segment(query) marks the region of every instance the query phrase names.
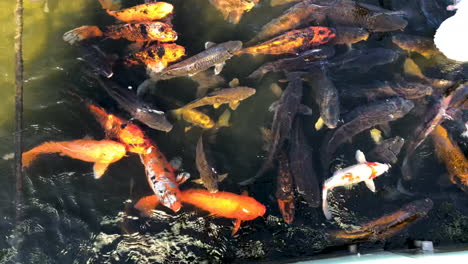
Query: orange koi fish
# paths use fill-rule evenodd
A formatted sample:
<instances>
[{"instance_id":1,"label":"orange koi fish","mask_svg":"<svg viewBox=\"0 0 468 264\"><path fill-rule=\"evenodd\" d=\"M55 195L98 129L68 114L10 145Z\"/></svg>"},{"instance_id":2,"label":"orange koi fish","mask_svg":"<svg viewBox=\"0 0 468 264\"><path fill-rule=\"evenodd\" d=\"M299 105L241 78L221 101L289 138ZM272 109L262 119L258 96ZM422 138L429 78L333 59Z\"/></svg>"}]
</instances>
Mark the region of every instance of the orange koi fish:
<instances>
[{"instance_id":1,"label":"orange koi fish","mask_svg":"<svg viewBox=\"0 0 468 264\"><path fill-rule=\"evenodd\" d=\"M191 204L202 209L207 211L216 216L228 218L236 219L232 233L233 236L239 229L242 221L253 220L264 215L266 211L266 207L253 198L246 195L238 195L233 193L225 192L210 193L210 191L198 189L190 189L181 192L181 198L182 202Z\"/></svg>"},{"instance_id":2,"label":"orange koi fish","mask_svg":"<svg viewBox=\"0 0 468 264\"><path fill-rule=\"evenodd\" d=\"M461 150L456 143L452 140L448 134L446 129L440 125L438 125L431 134L435 147L436 153L439 159L444 162L449 173L451 182L458 185L463 191L468 193L468 161Z\"/></svg>"},{"instance_id":3,"label":"orange koi fish","mask_svg":"<svg viewBox=\"0 0 468 264\"><path fill-rule=\"evenodd\" d=\"M265 206L257 201L253 198L246 195L238 195L233 193L225 192L210 193L208 190L194 189L190 189L181 192L180 198L183 203L188 203L207 211L216 216L235 219L236 221L232 233L233 236L239 229L242 221L252 220L265 214L266 210ZM158 205L159 201L157 195L153 195L142 198L138 201L135 206L142 214L147 216L151 214L150 212Z\"/></svg>"},{"instance_id":4,"label":"orange koi fish","mask_svg":"<svg viewBox=\"0 0 468 264\"><path fill-rule=\"evenodd\" d=\"M134 153L140 154L148 152L148 146L146 145L146 141L145 136L142 131L137 125L129 123L118 117L114 115L108 113L102 108L95 105L90 104L88 107L90 111L101 125L105 131L108 138L116 139L126 145L128 151Z\"/></svg>"},{"instance_id":5,"label":"orange koi fish","mask_svg":"<svg viewBox=\"0 0 468 264\"><path fill-rule=\"evenodd\" d=\"M22 159L23 167L29 167L39 154L55 153L88 162L94 162L94 177L97 179L103 175L110 164L119 160L126 154L125 146L123 144L110 140L103 140L99 141L87 139L78 140L63 142L46 142L22 154Z\"/></svg>"},{"instance_id":6,"label":"orange koi fish","mask_svg":"<svg viewBox=\"0 0 468 264\"><path fill-rule=\"evenodd\" d=\"M328 202L327 203L328 192L334 188L340 186L347 186L356 184L361 182L365 182L366 186L373 192L375 192L375 185L373 179L379 176L388 171L391 166L389 164L385 164L376 162L367 162L364 154L360 150L356 150L356 159L358 164L336 171L330 178L326 180L323 186L322 197L322 207L324 214L327 219L331 219L332 215L329 209Z\"/></svg>"},{"instance_id":7,"label":"orange koi fish","mask_svg":"<svg viewBox=\"0 0 468 264\"><path fill-rule=\"evenodd\" d=\"M168 66L169 63L174 62L178 60L185 55L185 47L181 46L174 43L165 43L153 45L139 52L135 53L128 58L125 63L128 65L133 65L142 64L146 65L148 71L156 73L161 71Z\"/></svg>"},{"instance_id":8,"label":"orange koi fish","mask_svg":"<svg viewBox=\"0 0 468 264\"><path fill-rule=\"evenodd\" d=\"M210 2L218 11L222 13L224 19L233 24L238 24L244 13L245 12L249 12L260 0L210 0Z\"/></svg>"},{"instance_id":9,"label":"orange koi fish","mask_svg":"<svg viewBox=\"0 0 468 264\"><path fill-rule=\"evenodd\" d=\"M347 231L338 231L330 233L330 238L334 241L349 243L372 241L379 241L384 240L394 235L423 217L432 209L433 205L432 199L425 199L414 201L406 205L402 208L390 214L385 215L360 227L355 230Z\"/></svg>"},{"instance_id":10,"label":"orange koi fish","mask_svg":"<svg viewBox=\"0 0 468 264\"><path fill-rule=\"evenodd\" d=\"M145 170L148 182L153 191L157 197L157 201L162 203L165 206L171 209L175 212L179 211L181 207L180 196L180 192L173 167L159 150L155 144L151 144L148 140L147 145L150 145L148 153L140 154L140 158L145 167Z\"/></svg>"},{"instance_id":11,"label":"orange koi fish","mask_svg":"<svg viewBox=\"0 0 468 264\"><path fill-rule=\"evenodd\" d=\"M326 43L335 38L336 34L334 29L326 27L316 26L312 26L303 29L293 30L267 41L257 45L243 49L238 53L248 53L253 55L262 54L280 55L283 54L295 54L315 46L318 46Z\"/></svg>"},{"instance_id":12,"label":"orange koi fish","mask_svg":"<svg viewBox=\"0 0 468 264\"><path fill-rule=\"evenodd\" d=\"M148 3L138 5L118 11L107 10L107 13L121 21L128 23L133 22L144 22L163 19L172 13L174 8L173 5L165 2L156 2L152 3Z\"/></svg>"},{"instance_id":13,"label":"orange koi fish","mask_svg":"<svg viewBox=\"0 0 468 264\"><path fill-rule=\"evenodd\" d=\"M96 26L82 26L66 32L63 36L64 41L73 44L83 40L95 37L101 37L103 36L112 39L126 39L130 41L142 41L140 42L148 41L171 42L177 40L177 34L170 25L162 22L142 22L144 23L124 24L110 25L103 31Z\"/></svg>"}]
</instances>

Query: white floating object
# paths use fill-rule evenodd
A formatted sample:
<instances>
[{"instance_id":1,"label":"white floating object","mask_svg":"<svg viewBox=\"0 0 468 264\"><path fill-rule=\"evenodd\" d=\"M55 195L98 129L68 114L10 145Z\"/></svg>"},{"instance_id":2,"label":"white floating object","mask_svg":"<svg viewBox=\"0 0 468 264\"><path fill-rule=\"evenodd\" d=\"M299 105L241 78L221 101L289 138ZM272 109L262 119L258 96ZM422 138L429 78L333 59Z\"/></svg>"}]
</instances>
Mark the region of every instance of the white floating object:
<instances>
[{"instance_id":1,"label":"white floating object","mask_svg":"<svg viewBox=\"0 0 468 264\"><path fill-rule=\"evenodd\" d=\"M468 28L468 0L460 0L457 4L448 6L446 10L457 10L454 16L450 17L443 22L437 30L434 36L434 41L435 45L447 58L461 62L468 62L468 34L466 33Z\"/></svg>"}]
</instances>

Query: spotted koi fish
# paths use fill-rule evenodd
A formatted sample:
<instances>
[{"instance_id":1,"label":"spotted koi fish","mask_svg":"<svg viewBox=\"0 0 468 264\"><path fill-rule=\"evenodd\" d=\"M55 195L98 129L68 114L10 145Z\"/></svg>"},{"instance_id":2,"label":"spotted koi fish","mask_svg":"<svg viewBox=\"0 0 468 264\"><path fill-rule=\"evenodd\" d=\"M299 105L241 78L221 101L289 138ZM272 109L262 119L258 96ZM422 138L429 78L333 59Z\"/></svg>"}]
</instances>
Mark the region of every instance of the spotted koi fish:
<instances>
[{"instance_id":1,"label":"spotted koi fish","mask_svg":"<svg viewBox=\"0 0 468 264\"><path fill-rule=\"evenodd\" d=\"M279 55L284 54L295 54L300 52L326 43L332 40L336 35L335 30L331 28L318 26L312 26L302 29L289 31L272 39L254 46L243 49L238 53L246 53L254 55L261 54Z\"/></svg>"},{"instance_id":2,"label":"spotted koi fish","mask_svg":"<svg viewBox=\"0 0 468 264\"><path fill-rule=\"evenodd\" d=\"M126 39L130 41L139 41L141 42L148 41L171 42L177 40L177 34L170 25L165 23L155 21L157 22L128 23L130 24L118 24L109 26L102 30L96 26L83 26L70 30L63 35L63 40L71 44L74 44L87 39L97 37L104 37L112 39Z\"/></svg>"},{"instance_id":3,"label":"spotted koi fish","mask_svg":"<svg viewBox=\"0 0 468 264\"><path fill-rule=\"evenodd\" d=\"M148 153L140 154L140 158L145 167L145 171L147 178L149 184L158 199L158 201L175 212L179 211L181 207L180 196L180 190L179 190L174 167L169 163L164 155L159 150L155 144L147 141L146 145L148 145L149 149Z\"/></svg>"},{"instance_id":4,"label":"spotted koi fish","mask_svg":"<svg viewBox=\"0 0 468 264\"><path fill-rule=\"evenodd\" d=\"M172 13L174 8L172 4L164 2L152 2L154 3L149 3L137 5L132 7L117 11L107 10L107 13L121 21L129 23L132 22L138 22L158 20L162 19L166 17Z\"/></svg>"},{"instance_id":5,"label":"spotted koi fish","mask_svg":"<svg viewBox=\"0 0 468 264\"><path fill-rule=\"evenodd\" d=\"M329 191L336 187L354 185L361 182L365 182L366 186L373 192L376 192L375 187L373 179L388 171L391 166L389 164L385 164L376 162L367 162L364 153L357 149L356 154L356 159L358 164L339 170L334 173L332 177L326 180L323 186L322 197L322 207L324 214L327 219L331 219L332 216L329 208L327 200L328 192Z\"/></svg>"}]
</instances>

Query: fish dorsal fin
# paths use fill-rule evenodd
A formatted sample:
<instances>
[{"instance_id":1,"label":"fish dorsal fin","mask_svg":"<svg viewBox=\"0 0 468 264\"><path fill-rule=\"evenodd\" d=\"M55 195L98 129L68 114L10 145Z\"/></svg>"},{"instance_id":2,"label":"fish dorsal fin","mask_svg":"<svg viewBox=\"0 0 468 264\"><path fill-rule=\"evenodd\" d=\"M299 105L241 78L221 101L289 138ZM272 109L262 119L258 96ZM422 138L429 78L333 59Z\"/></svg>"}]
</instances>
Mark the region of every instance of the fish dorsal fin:
<instances>
[{"instance_id":1,"label":"fish dorsal fin","mask_svg":"<svg viewBox=\"0 0 468 264\"><path fill-rule=\"evenodd\" d=\"M222 174L218 176L218 182L221 182L227 178L228 174L229 173L224 173L226 174Z\"/></svg>"},{"instance_id":2,"label":"fish dorsal fin","mask_svg":"<svg viewBox=\"0 0 468 264\"><path fill-rule=\"evenodd\" d=\"M93 169L94 173L94 178L97 179L101 178L107 169L109 165L109 163L102 163L96 162L94 165Z\"/></svg>"},{"instance_id":3,"label":"fish dorsal fin","mask_svg":"<svg viewBox=\"0 0 468 264\"><path fill-rule=\"evenodd\" d=\"M216 43L209 41L208 40L205 44L205 49L208 49L216 45Z\"/></svg>"},{"instance_id":4,"label":"fish dorsal fin","mask_svg":"<svg viewBox=\"0 0 468 264\"><path fill-rule=\"evenodd\" d=\"M376 192L374 181L371 179L367 180L366 179L365 183L368 189L372 191L372 192Z\"/></svg>"},{"instance_id":5,"label":"fish dorsal fin","mask_svg":"<svg viewBox=\"0 0 468 264\"><path fill-rule=\"evenodd\" d=\"M235 78L231 80L228 85L229 85L229 87L233 88L239 86L240 83L238 78Z\"/></svg>"},{"instance_id":6,"label":"fish dorsal fin","mask_svg":"<svg viewBox=\"0 0 468 264\"><path fill-rule=\"evenodd\" d=\"M200 178L199 179L195 179L191 181L194 183L199 184L203 184L203 180Z\"/></svg>"},{"instance_id":7,"label":"fish dorsal fin","mask_svg":"<svg viewBox=\"0 0 468 264\"><path fill-rule=\"evenodd\" d=\"M367 162L365 156L363 152L359 150L357 150L355 156L357 162L359 163L363 163Z\"/></svg>"}]
</instances>

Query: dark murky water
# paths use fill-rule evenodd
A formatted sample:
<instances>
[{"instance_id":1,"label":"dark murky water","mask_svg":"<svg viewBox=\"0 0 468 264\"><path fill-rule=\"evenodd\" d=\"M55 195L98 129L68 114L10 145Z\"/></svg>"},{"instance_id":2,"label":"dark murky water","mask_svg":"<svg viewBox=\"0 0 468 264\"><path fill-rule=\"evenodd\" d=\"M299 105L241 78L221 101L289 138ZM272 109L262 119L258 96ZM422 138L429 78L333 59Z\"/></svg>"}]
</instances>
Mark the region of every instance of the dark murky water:
<instances>
[{"instance_id":1,"label":"dark murky water","mask_svg":"<svg viewBox=\"0 0 468 264\"><path fill-rule=\"evenodd\" d=\"M178 215L163 209L154 218L139 218L131 203L151 193L144 174L144 169L136 155L132 155L112 165L100 181L93 180L90 164L55 155L44 155L25 173L23 218L15 220L13 161L0 159L0 174L3 189L0 195L0 263L153 263L283 261L342 251L345 247L330 247L325 237L326 231L340 228L334 223L325 221L321 210L298 203L294 222L289 225L282 221L274 196L276 174L272 172L248 188L249 194L267 206L266 217L245 223L236 238L231 237L232 220L215 218L186 205ZM61 141L90 137L100 139L104 137L103 131L79 101L69 91L87 95L113 110L119 110L100 88L89 83L80 72L82 65L76 60L79 50L63 42L62 33L80 25L104 25L113 23L113 17L106 16L96 0L59 1L49 0L49 13L44 12L43 1L25 1L25 113L24 148L29 149L47 140ZM363 244L361 250L391 249L407 249L415 239L434 241L436 247L468 243L468 197L454 186L444 187L437 181L447 172L433 154L433 147L429 139L417 150L413 165L417 178L404 185L415 196L407 196L394 190L401 175L398 165L375 182L379 191L374 195L360 184L350 192L338 188L334 193L335 203L344 210L339 212L344 225L356 225L395 210L409 201L429 197L434 201L434 207L426 218L386 241ZM271 115L267 108L276 98L268 87L283 76L270 74L260 83L250 83L244 78L270 57L243 55L230 60L221 74L228 81L239 76L241 83L257 88L256 96L242 102L231 118L232 126L219 131L215 141L211 145L218 170L230 174L220 187L222 191L242 192L237 183L254 175L264 157L260 127L270 127ZM279 15L285 7L270 8L266 0L244 16L239 25L234 26L224 22L220 14L205 0L174 0L175 11L174 28L181 34L177 43L187 48L187 54L193 55L202 50L206 41L249 40L261 26ZM5 37L0 44L0 98L0 157L12 152L14 83L13 76L13 1L0 1L0 31ZM185 134L184 124L178 122L170 133L146 130L168 158L182 157L184 169L197 176L194 160L196 143L202 130L194 129ZM172 97L186 104L195 98L196 84L187 78L160 82L157 91L147 97L146 101L159 103L159 97ZM357 76L351 72L333 76L337 87L349 82L364 83L371 80L388 78L400 71L401 62L373 69L370 74ZM313 127L318 115L318 110L307 90L303 101L313 107L314 115L305 119L305 127L316 158L320 156L319 149L325 132L315 132ZM354 164L354 150L360 149L367 153L374 146L366 132L358 136L340 152L346 166ZM392 123L392 136L398 135L406 138L414 128L411 122L421 117L411 114L406 119ZM137 70L118 77L120 84L135 87L143 80L144 71ZM377 34L358 46L394 47L389 38L390 34ZM415 18L416 23L410 22L407 32L430 37L434 29ZM467 140L460 137L463 128L452 121L449 129L464 152L468 152ZM125 47L125 42L102 41L102 46L108 53ZM400 1L369 1L361 2L390 5L395 10L406 6ZM436 62L415 57L416 62L431 68ZM320 183L328 176L320 170L316 163ZM160 102L162 110L174 107ZM182 188L195 187L193 183L186 183ZM219 116L224 108L212 112ZM467 75L457 68L455 74Z\"/></svg>"}]
</instances>

